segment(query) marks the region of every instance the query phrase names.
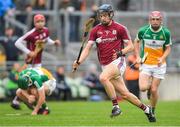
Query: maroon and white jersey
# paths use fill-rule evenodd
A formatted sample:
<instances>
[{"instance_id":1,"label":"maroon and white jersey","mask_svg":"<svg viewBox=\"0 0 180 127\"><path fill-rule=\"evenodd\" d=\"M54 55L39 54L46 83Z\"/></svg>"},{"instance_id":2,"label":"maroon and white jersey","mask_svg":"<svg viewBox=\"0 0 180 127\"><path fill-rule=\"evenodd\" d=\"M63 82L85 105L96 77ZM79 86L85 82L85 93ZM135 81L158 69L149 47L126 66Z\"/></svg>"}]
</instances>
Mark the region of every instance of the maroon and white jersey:
<instances>
[{"instance_id":1,"label":"maroon and white jersey","mask_svg":"<svg viewBox=\"0 0 180 127\"><path fill-rule=\"evenodd\" d=\"M49 33L48 28L44 27L41 31L37 30L34 28L28 32L27 33L17 40L16 45L16 46L27 54L31 51L34 51L35 49L35 45L37 41L38 40L42 40L46 42L49 38ZM27 63L30 64L40 64L41 62L42 56L42 52L41 50L33 60L31 63ZM23 46L19 44L22 44L22 42L26 42L26 47L21 47Z\"/></svg>"},{"instance_id":2,"label":"maroon and white jersey","mask_svg":"<svg viewBox=\"0 0 180 127\"><path fill-rule=\"evenodd\" d=\"M90 33L90 35L88 43L96 43L97 49L98 58L101 65L106 65L112 62L113 60L112 61L113 50L120 50L124 48L124 43L130 40L131 39L128 31L126 27L120 24L113 21L112 21L111 25L107 26L104 26L100 24L94 27Z\"/></svg>"}]
</instances>

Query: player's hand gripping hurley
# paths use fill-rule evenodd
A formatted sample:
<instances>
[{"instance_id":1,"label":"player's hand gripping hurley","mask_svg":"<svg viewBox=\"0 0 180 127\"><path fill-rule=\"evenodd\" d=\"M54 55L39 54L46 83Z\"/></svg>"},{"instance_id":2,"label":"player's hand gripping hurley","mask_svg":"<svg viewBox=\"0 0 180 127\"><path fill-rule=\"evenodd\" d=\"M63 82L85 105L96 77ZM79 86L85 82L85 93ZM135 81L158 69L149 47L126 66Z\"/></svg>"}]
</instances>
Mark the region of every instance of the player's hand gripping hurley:
<instances>
[{"instance_id":1,"label":"player's hand gripping hurley","mask_svg":"<svg viewBox=\"0 0 180 127\"><path fill-rule=\"evenodd\" d=\"M146 61L148 54L148 52L146 52L140 62L140 64L142 64ZM131 63L130 68L131 68L139 62L136 62L132 64Z\"/></svg>"},{"instance_id":2,"label":"player's hand gripping hurley","mask_svg":"<svg viewBox=\"0 0 180 127\"><path fill-rule=\"evenodd\" d=\"M31 56L27 57L26 62L30 63L31 61L33 65L34 64L34 60L37 55L40 51L44 49L45 45L45 41L41 40L37 40L35 46L35 50L33 52L33 56Z\"/></svg>"},{"instance_id":3,"label":"player's hand gripping hurley","mask_svg":"<svg viewBox=\"0 0 180 127\"><path fill-rule=\"evenodd\" d=\"M86 22L84 26L84 30L83 34L82 43L78 56L76 62L78 64L80 64L79 61L81 55L84 45L87 40L88 34L91 29L92 28L95 21L95 19L93 18L89 18ZM76 71L77 68L73 68L73 72Z\"/></svg>"}]
</instances>

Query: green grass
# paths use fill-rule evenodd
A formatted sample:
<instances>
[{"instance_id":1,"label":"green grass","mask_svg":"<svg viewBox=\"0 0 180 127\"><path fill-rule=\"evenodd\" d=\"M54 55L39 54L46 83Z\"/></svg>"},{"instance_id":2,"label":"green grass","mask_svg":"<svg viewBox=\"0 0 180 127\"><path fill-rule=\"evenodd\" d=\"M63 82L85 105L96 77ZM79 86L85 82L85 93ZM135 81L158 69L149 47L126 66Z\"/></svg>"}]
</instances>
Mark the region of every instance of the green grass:
<instances>
[{"instance_id":1,"label":"green grass","mask_svg":"<svg viewBox=\"0 0 180 127\"><path fill-rule=\"evenodd\" d=\"M51 110L51 114L47 116L38 115L36 116L31 116L31 110L27 109L25 105L22 104L22 110L18 111L12 109L9 105L9 103L0 103L0 126L132 126L130 125L139 126L180 126L180 102L176 101L164 102L159 102L156 110L157 122L155 123L150 123L148 122L146 117L142 111L129 103L124 101L125 102L120 102L121 110L122 108L123 113L122 115L112 119L109 117L111 110L111 103L110 101L100 102L78 102L75 101L71 102L48 102L48 104Z\"/></svg>"}]
</instances>

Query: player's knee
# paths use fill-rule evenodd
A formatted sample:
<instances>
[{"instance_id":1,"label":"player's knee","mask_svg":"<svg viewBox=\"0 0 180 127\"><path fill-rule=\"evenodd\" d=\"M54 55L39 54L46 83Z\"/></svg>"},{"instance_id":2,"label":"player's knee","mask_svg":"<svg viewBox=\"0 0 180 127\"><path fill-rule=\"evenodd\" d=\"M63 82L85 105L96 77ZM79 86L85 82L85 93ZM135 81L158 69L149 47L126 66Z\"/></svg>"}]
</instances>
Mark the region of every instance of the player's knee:
<instances>
[{"instance_id":1,"label":"player's knee","mask_svg":"<svg viewBox=\"0 0 180 127\"><path fill-rule=\"evenodd\" d=\"M155 88L151 88L151 94L154 95L158 93L157 89Z\"/></svg>"},{"instance_id":2,"label":"player's knee","mask_svg":"<svg viewBox=\"0 0 180 127\"><path fill-rule=\"evenodd\" d=\"M22 90L18 88L16 91L16 94L19 98L21 95Z\"/></svg>"},{"instance_id":3,"label":"player's knee","mask_svg":"<svg viewBox=\"0 0 180 127\"><path fill-rule=\"evenodd\" d=\"M100 82L104 85L105 85L108 80L109 79L105 76L101 75L99 77Z\"/></svg>"},{"instance_id":4,"label":"player's knee","mask_svg":"<svg viewBox=\"0 0 180 127\"><path fill-rule=\"evenodd\" d=\"M140 91L145 92L148 88L144 86L139 86Z\"/></svg>"},{"instance_id":5,"label":"player's knee","mask_svg":"<svg viewBox=\"0 0 180 127\"><path fill-rule=\"evenodd\" d=\"M35 95L33 96L38 97L38 92L36 88L32 88L31 90L30 88L30 94Z\"/></svg>"}]
</instances>

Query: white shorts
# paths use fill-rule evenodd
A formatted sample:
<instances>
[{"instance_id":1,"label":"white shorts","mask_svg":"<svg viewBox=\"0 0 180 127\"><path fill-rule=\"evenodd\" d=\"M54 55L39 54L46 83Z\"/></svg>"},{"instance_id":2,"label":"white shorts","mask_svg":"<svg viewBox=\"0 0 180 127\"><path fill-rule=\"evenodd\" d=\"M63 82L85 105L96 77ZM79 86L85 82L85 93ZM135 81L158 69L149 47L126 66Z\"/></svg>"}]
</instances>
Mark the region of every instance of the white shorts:
<instances>
[{"instance_id":1,"label":"white shorts","mask_svg":"<svg viewBox=\"0 0 180 127\"><path fill-rule=\"evenodd\" d=\"M49 90L49 92L47 94L49 97L55 89L56 87L56 80L54 79L50 79L52 80L49 80L45 82L44 81L44 85L48 86Z\"/></svg>"},{"instance_id":2,"label":"white shorts","mask_svg":"<svg viewBox=\"0 0 180 127\"><path fill-rule=\"evenodd\" d=\"M33 68L37 69L41 68L42 64L41 63L39 64L28 64L28 68Z\"/></svg>"},{"instance_id":3,"label":"white shorts","mask_svg":"<svg viewBox=\"0 0 180 127\"><path fill-rule=\"evenodd\" d=\"M139 73L147 74L147 75L155 77L159 79L164 79L164 78L166 71L166 64L164 64L159 67L156 65L151 65L143 64L140 68L141 72Z\"/></svg>"},{"instance_id":4,"label":"white shorts","mask_svg":"<svg viewBox=\"0 0 180 127\"><path fill-rule=\"evenodd\" d=\"M111 62L113 64L117 66L120 72L121 76L124 74L126 67L126 62L125 57L119 57L119 58ZM102 70L104 67L105 66L102 66Z\"/></svg>"}]
</instances>

